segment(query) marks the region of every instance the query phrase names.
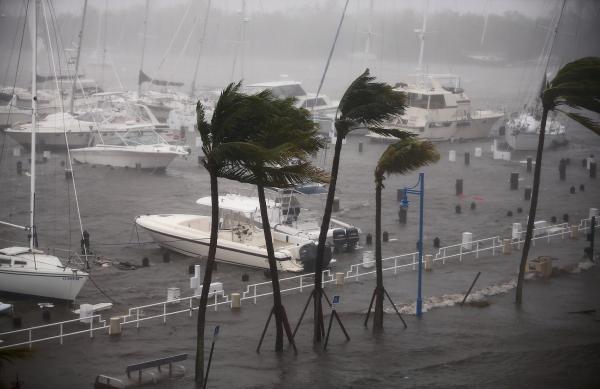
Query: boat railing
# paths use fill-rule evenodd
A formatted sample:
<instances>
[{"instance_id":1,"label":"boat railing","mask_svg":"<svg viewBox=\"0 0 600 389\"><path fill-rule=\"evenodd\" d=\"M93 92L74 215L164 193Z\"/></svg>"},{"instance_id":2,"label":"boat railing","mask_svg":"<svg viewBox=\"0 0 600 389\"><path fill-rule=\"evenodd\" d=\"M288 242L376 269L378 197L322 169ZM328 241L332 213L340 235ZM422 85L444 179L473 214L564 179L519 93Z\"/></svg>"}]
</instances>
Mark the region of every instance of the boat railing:
<instances>
[{"instance_id":1,"label":"boat railing","mask_svg":"<svg viewBox=\"0 0 600 389\"><path fill-rule=\"evenodd\" d=\"M97 331L110 329L107 321L97 313L90 316L0 333L0 349L27 346L46 341L57 340L62 344L65 337L87 333L91 339ZM511 239L503 239L497 236L440 247L431 260L443 264L450 260L477 259L483 254L493 257L504 252L507 247L521 247L524 241L524 232L520 232ZM145 321L161 319L164 324L170 316L186 314L191 318L198 307L200 296L196 293L191 296L173 299L129 308L126 314L118 317L122 325L139 327ZM587 233L591 227L591 218L580 219L579 224L562 223L535 228L532 239L533 245L538 241L550 243L552 239L564 239L576 233ZM355 280L375 273L374 260L368 257L360 263L350 265L347 271L334 274L334 270L323 270L323 285L336 284L340 281ZM400 271L413 271L418 269L419 257L417 252L382 258L383 272L396 274ZM314 272L280 279L281 293L309 290L314 286ZM272 295L271 282L267 281L246 286L240 297L240 302L251 301L256 304L260 298ZM219 307L232 307L232 294L226 294L222 289L213 291L209 296L210 303L207 308L217 311ZM595 225L600 228L600 217L597 217Z\"/></svg>"}]
</instances>

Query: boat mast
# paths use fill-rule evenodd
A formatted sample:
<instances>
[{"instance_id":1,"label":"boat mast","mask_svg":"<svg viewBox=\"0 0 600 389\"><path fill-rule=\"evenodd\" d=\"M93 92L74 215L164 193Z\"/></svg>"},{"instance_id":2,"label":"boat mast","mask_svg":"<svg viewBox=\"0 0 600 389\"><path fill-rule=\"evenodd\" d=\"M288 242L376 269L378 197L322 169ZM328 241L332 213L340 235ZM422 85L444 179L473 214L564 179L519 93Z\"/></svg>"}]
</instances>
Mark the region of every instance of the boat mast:
<instances>
[{"instance_id":1,"label":"boat mast","mask_svg":"<svg viewBox=\"0 0 600 389\"><path fill-rule=\"evenodd\" d=\"M427 17L428 5L427 1L425 8L423 18L423 23L421 29L416 29L415 32L417 32L420 40L420 47L418 63L417 69L417 73L422 77L423 71L422 66L424 50L425 41L426 27Z\"/></svg>"},{"instance_id":2,"label":"boat mast","mask_svg":"<svg viewBox=\"0 0 600 389\"><path fill-rule=\"evenodd\" d=\"M145 48L147 31L147 23L148 19L149 7L150 0L146 0L145 13L143 25L143 35L142 52L141 56L140 69L138 77L138 98L141 97L141 90L142 86L141 77L140 78L142 71L143 73L143 68L145 52Z\"/></svg>"},{"instance_id":3,"label":"boat mast","mask_svg":"<svg viewBox=\"0 0 600 389\"><path fill-rule=\"evenodd\" d=\"M32 99L31 103L32 109L31 151L31 167L30 190L30 220L29 243L29 247L32 252L36 244L36 234L34 222L35 199L36 155L36 139L37 117L38 106L37 97L37 15L39 0L34 0L34 4L31 23L32 23L32 94L31 92Z\"/></svg>"},{"instance_id":4,"label":"boat mast","mask_svg":"<svg viewBox=\"0 0 600 389\"><path fill-rule=\"evenodd\" d=\"M69 111L72 115L74 104L74 98L76 87L78 75L78 71L82 44L83 32L85 20L87 5L88 0L84 0L84 4L81 25L78 38L79 38L75 67L75 71L73 79L72 89L71 91Z\"/></svg>"},{"instance_id":5,"label":"boat mast","mask_svg":"<svg viewBox=\"0 0 600 389\"><path fill-rule=\"evenodd\" d=\"M363 64L362 68L365 69L368 67L369 61L370 50L373 33L372 23L373 15L374 0L370 0L369 12L368 25L367 36L365 44L364 54L363 59Z\"/></svg>"},{"instance_id":6,"label":"boat mast","mask_svg":"<svg viewBox=\"0 0 600 389\"><path fill-rule=\"evenodd\" d=\"M204 46L205 39L206 35L207 25L209 15L211 7L211 1L213 0L208 0L204 21L203 29L200 41L200 45L197 56L195 65L195 69L193 78L191 86L191 95L193 96L195 91L195 87L199 66L200 60Z\"/></svg>"}]
</instances>

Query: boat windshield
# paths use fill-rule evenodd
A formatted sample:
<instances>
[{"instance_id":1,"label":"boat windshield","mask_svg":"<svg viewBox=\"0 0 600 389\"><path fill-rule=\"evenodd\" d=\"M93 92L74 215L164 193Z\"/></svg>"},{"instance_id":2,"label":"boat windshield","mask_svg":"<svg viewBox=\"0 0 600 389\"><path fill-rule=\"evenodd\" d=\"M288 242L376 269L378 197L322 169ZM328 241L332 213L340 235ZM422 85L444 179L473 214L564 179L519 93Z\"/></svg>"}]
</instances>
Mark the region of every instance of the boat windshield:
<instances>
[{"instance_id":1,"label":"boat windshield","mask_svg":"<svg viewBox=\"0 0 600 389\"><path fill-rule=\"evenodd\" d=\"M303 108L309 109L315 107L326 106L327 104L324 99L320 98L309 98L304 101L302 105L302 109Z\"/></svg>"},{"instance_id":2,"label":"boat windshield","mask_svg":"<svg viewBox=\"0 0 600 389\"><path fill-rule=\"evenodd\" d=\"M166 144L166 142L160 135L153 131L131 130L124 133L112 133L107 135L105 134L102 135L102 143L106 145L119 146L153 145L162 144Z\"/></svg>"}]
</instances>

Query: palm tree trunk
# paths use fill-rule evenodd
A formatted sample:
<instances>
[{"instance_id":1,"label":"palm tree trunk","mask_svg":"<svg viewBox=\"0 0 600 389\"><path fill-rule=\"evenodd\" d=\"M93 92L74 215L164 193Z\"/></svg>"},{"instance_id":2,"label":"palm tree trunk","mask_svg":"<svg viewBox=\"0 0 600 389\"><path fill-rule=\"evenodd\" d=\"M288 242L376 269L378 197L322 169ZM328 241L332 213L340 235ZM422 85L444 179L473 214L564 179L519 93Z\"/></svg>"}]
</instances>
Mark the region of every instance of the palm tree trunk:
<instances>
[{"instance_id":1,"label":"palm tree trunk","mask_svg":"<svg viewBox=\"0 0 600 389\"><path fill-rule=\"evenodd\" d=\"M257 186L263 231L265 239L265 244L268 256L268 261L271 275L274 303L274 309L276 328L276 341L275 352L283 352L283 313L278 273L273 244L269 220L267 211L267 207L263 185L259 184Z\"/></svg>"},{"instance_id":2,"label":"palm tree trunk","mask_svg":"<svg viewBox=\"0 0 600 389\"><path fill-rule=\"evenodd\" d=\"M314 301L314 326L313 343L320 343L322 338L321 329L323 326L323 319L321 299L322 295L322 281L323 261L325 250L325 246L330 223L334 200L342 146L343 137L338 133L334 151L331 174L325 208L321 225L315 266Z\"/></svg>"},{"instance_id":3,"label":"palm tree trunk","mask_svg":"<svg viewBox=\"0 0 600 389\"><path fill-rule=\"evenodd\" d=\"M376 278L375 305L373 331L376 332L383 332L383 303L384 297L383 278L382 263L381 240L381 205L382 181L383 177L377 175L376 180L376 202L375 249Z\"/></svg>"},{"instance_id":4,"label":"palm tree trunk","mask_svg":"<svg viewBox=\"0 0 600 389\"><path fill-rule=\"evenodd\" d=\"M541 178L541 172L543 149L544 144L546 123L549 110L544 108L540 127L539 140L537 149L536 162L534 172L534 178L532 186L532 193L525 239L522 254L519 270L516 292L516 303L521 306L522 300L522 293L525 270L533 233L535 219L537 207L539 189Z\"/></svg>"},{"instance_id":5,"label":"palm tree trunk","mask_svg":"<svg viewBox=\"0 0 600 389\"><path fill-rule=\"evenodd\" d=\"M198 312L197 331L197 348L195 366L195 381L198 388L202 388L204 377L204 333L206 322L206 309L208 301L208 297L216 253L217 245L219 217L218 192L218 182L216 172L209 169L211 188L211 227L209 248L201 294Z\"/></svg>"}]
</instances>

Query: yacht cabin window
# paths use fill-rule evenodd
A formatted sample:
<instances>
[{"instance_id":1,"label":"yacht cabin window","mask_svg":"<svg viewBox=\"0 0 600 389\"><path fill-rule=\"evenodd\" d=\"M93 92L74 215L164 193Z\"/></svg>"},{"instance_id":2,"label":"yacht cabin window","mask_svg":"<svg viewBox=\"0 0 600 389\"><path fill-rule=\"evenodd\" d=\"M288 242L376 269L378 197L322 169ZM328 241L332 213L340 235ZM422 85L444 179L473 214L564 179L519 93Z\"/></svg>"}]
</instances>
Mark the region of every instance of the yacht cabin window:
<instances>
[{"instance_id":1,"label":"yacht cabin window","mask_svg":"<svg viewBox=\"0 0 600 389\"><path fill-rule=\"evenodd\" d=\"M310 109L310 108L322 106L326 106L326 102L321 98L308 98L310 99L306 99L302 105L302 108Z\"/></svg>"}]
</instances>

